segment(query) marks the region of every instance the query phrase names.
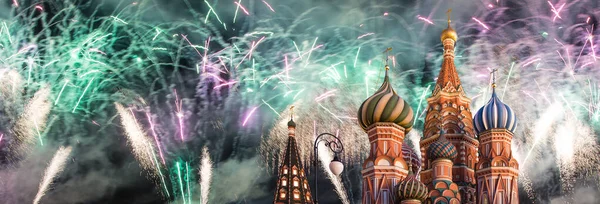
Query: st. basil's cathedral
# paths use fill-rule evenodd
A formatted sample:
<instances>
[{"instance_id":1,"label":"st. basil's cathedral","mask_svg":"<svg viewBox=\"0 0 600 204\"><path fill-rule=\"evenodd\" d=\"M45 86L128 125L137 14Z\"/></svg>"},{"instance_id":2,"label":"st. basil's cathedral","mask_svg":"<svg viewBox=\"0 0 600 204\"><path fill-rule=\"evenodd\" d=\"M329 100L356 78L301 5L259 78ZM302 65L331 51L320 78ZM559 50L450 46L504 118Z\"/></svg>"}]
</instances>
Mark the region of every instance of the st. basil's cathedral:
<instances>
[{"instance_id":1,"label":"st. basil's cathedral","mask_svg":"<svg viewBox=\"0 0 600 204\"><path fill-rule=\"evenodd\" d=\"M364 101L358 110L358 122L367 134L370 144L370 151L362 166L362 204L418 204L422 203L433 204L518 204L518 171L519 165L511 150L511 143L517 120L512 109L498 98L495 91L495 79L492 85L492 95L488 102L472 116L471 107L471 99L465 94L454 63L454 50L458 35L451 27L448 19L448 28L442 32L441 38L444 48L442 66L432 93L427 100L428 105L420 145L421 159L404 141L406 134L411 130L414 123L415 115L410 105L393 90L388 72L389 68L386 64L385 77L381 86L375 93ZM290 119L288 145L279 170L277 187L274 203L314 203L294 138L295 123Z\"/></svg>"}]
</instances>

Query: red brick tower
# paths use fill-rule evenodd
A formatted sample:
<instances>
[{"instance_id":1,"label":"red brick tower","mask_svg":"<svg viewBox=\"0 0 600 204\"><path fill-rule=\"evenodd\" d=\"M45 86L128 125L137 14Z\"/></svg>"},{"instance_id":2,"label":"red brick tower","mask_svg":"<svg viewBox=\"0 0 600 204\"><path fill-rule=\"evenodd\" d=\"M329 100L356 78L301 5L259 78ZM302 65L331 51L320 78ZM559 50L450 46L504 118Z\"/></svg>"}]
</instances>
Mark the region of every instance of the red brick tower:
<instances>
[{"instance_id":1,"label":"red brick tower","mask_svg":"<svg viewBox=\"0 0 600 204\"><path fill-rule=\"evenodd\" d=\"M409 104L400 97L396 93L389 82L388 71L389 67L386 65L385 77L382 85L374 94L363 102L358 111L358 115L359 125L364 129L368 136L371 146L368 158L364 161L362 173L363 179L362 204L386 204L395 203L395 188L408 174L408 166L404 158L402 149L405 135L412 127L413 123L413 111Z\"/></svg>"},{"instance_id":2,"label":"red brick tower","mask_svg":"<svg viewBox=\"0 0 600 204\"><path fill-rule=\"evenodd\" d=\"M434 89L432 95L427 99L428 103L428 107L424 125L423 136L420 142L423 164L421 175L421 181L427 185L432 186L433 178L432 163L434 162L426 152L429 146L438 139L440 130L445 131L445 136L456 148L458 155L453 160L452 177L452 181L458 185L462 199L462 203L474 204L476 192L475 187L475 165L478 160L477 149L479 145L479 141L475 138L472 116L470 109L471 99L466 96L457 73L454 62L454 46L457 40L457 34L450 26L450 19L448 19L448 28L443 31L441 37L444 46L444 50L442 66Z\"/></svg>"},{"instance_id":3,"label":"red brick tower","mask_svg":"<svg viewBox=\"0 0 600 204\"><path fill-rule=\"evenodd\" d=\"M477 180L477 203L488 204L492 203L497 204L518 204L518 183L519 165L517 161L513 156L511 148L513 133L516 127L516 118L514 113L510 107L502 102L497 96L495 90L495 78L494 76L493 90L492 95L488 103L481 108L474 117L475 129L479 136L480 145L479 149L480 153L479 161L477 164L476 176Z\"/></svg>"}]
</instances>

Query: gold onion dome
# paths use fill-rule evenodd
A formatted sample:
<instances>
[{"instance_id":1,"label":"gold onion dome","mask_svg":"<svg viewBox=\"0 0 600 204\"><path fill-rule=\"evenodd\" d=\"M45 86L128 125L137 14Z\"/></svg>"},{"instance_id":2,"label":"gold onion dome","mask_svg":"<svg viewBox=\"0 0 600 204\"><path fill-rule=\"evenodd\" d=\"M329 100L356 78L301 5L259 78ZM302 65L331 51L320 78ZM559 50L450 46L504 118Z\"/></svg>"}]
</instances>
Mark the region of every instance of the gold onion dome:
<instances>
[{"instance_id":1,"label":"gold onion dome","mask_svg":"<svg viewBox=\"0 0 600 204\"><path fill-rule=\"evenodd\" d=\"M404 128L406 132L410 131L412 127L414 118L413 111L410 105L396 93L389 82L388 71L389 67L386 65L385 77L382 85L376 92L362 103L358 111L358 115L359 125L366 131L368 127L378 122L392 122Z\"/></svg>"},{"instance_id":2,"label":"gold onion dome","mask_svg":"<svg viewBox=\"0 0 600 204\"><path fill-rule=\"evenodd\" d=\"M444 30L443 31L441 35L441 41L443 42L444 40L449 38L455 41L456 42L458 38L458 36L456 32L452 27L448 26L449 27Z\"/></svg>"},{"instance_id":3,"label":"gold onion dome","mask_svg":"<svg viewBox=\"0 0 600 204\"><path fill-rule=\"evenodd\" d=\"M450 14L451 10L450 10L447 12L448 16L448 27L444 30L442 32L441 36L441 40L442 42L446 39L450 38L451 39L455 42L457 41L458 37L457 33L450 25L451 20L450 19Z\"/></svg>"}]
</instances>

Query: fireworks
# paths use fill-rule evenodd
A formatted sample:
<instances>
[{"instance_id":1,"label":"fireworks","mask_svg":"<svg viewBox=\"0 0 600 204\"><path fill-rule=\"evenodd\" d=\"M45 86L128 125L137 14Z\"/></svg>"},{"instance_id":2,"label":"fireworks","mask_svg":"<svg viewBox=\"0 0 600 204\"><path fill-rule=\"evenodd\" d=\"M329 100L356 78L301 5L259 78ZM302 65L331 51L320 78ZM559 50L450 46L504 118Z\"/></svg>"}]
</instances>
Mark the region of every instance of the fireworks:
<instances>
[{"instance_id":1,"label":"fireworks","mask_svg":"<svg viewBox=\"0 0 600 204\"><path fill-rule=\"evenodd\" d=\"M200 168L199 174L200 178L199 182L201 190L201 204L207 204L208 202L208 196L210 191L210 187L212 176L212 163L207 147L203 148L203 149Z\"/></svg>"},{"instance_id":2,"label":"fireworks","mask_svg":"<svg viewBox=\"0 0 600 204\"><path fill-rule=\"evenodd\" d=\"M18 141L18 146L14 149L19 153L23 153L31 148L37 138L42 146L43 144L43 138L39 131L45 128L47 116L50 111L51 104L48 100L50 92L49 88L46 87L36 92L34 96L27 105L24 112L19 118L14 129L16 133L16 138Z\"/></svg>"},{"instance_id":3,"label":"fireworks","mask_svg":"<svg viewBox=\"0 0 600 204\"><path fill-rule=\"evenodd\" d=\"M71 151L71 147L60 147L55 154L45 171L41 183L40 181L39 189L34 199L33 204L39 204L40 200L44 195L54 180L58 175L64 168Z\"/></svg>"},{"instance_id":4,"label":"fireworks","mask_svg":"<svg viewBox=\"0 0 600 204\"><path fill-rule=\"evenodd\" d=\"M137 122L132 114L124 108L121 104L115 103L115 106L121 118L121 123L123 127L127 140L129 144L132 148L132 152L143 168L150 171L153 174L159 170L153 165L153 158L151 154L153 151L151 144L141 127Z\"/></svg>"},{"instance_id":5,"label":"fireworks","mask_svg":"<svg viewBox=\"0 0 600 204\"><path fill-rule=\"evenodd\" d=\"M337 131L347 149L340 156L347 166L360 166L369 147L364 131L356 125L356 107L378 87L382 81L384 60L378 50L392 46L390 78L395 90L416 109L415 128L406 136L414 144L418 144L420 124L427 109L424 104L431 91L432 79L437 73L442 55L430 41L437 38L443 27L436 9L444 4L434 2L432 7L417 6L408 8L403 13L379 9L387 5L365 6L364 2L344 4L349 8L331 12L327 6L299 3L289 11L285 1L230 1L225 4L211 5L208 1L200 2L201 9L188 5L194 17L180 22L146 20L148 7L162 9L160 5L148 2L126 5L140 11L120 10L106 16L83 17L77 6L58 2L54 6L24 5L12 0L15 16L3 17L0 27L0 80L1 126L7 130L0 140L10 153L28 153L34 148L50 148L58 142L79 141L78 135L90 135L95 143L105 142L105 134L118 127L110 117L114 103L121 119L124 134L135 158L152 177L159 176L166 199L180 199L192 202L194 167L200 167L200 195L203 203L208 203L211 169L207 150L195 145L207 143L218 147L231 145L231 139L215 135L233 135L234 145L210 150L229 149L239 153L236 144L258 129L269 128L269 135L262 138L260 154L270 166L276 166L286 138L287 106L297 106L297 137L302 159L309 170L314 133ZM485 2L462 14L468 18L452 20L453 26L461 37L457 44L457 68L467 95L471 97L474 110L486 102L489 94L488 86L486 67L499 68L503 101L515 109L520 124L514 137L515 154L521 163L522 181L531 197L535 199L535 168L547 154L555 154L563 186L579 185L570 181L589 175L591 181L598 178L592 154L598 152L594 131L600 126L600 100L596 78L600 74L598 61L598 3L580 0L567 2L551 1L536 3L529 1L514 1L509 4L517 9L504 7L508 2ZM343 203L355 199L349 191L357 179L343 172L344 181L330 177ZM61 15L43 22L38 14L51 14L58 7ZM172 160L202 153L201 165L192 159ZM165 178L177 178L173 189L167 188ZM49 114L66 124L52 124L46 120ZM179 174L161 170L166 166L179 168ZM218 152L213 159L219 162L229 159ZM87 125L100 129L94 133ZM138 122L134 116L145 114ZM332 21L320 21L321 15ZM23 12L28 7L34 14ZM520 11L517 16L509 11ZM331 158L321 158L322 163Z\"/></svg>"}]
</instances>

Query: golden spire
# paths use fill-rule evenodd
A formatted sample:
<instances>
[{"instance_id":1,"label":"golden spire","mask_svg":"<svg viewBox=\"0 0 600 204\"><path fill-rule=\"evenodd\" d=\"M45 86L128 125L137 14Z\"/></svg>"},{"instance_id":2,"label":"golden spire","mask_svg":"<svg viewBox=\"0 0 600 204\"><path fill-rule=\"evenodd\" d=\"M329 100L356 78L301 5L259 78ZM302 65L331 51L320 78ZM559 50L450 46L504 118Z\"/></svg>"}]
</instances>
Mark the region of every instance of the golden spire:
<instances>
[{"instance_id":1,"label":"golden spire","mask_svg":"<svg viewBox=\"0 0 600 204\"><path fill-rule=\"evenodd\" d=\"M294 110L293 110L295 106L293 104L290 108L290 116L291 120L293 120Z\"/></svg>"},{"instance_id":2,"label":"golden spire","mask_svg":"<svg viewBox=\"0 0 600 204\"><path fill-rule=\"evenodd\" d=\"M456 32L450 25L451 19L450 21L450 16L452 9L450 9L446 12L448 19L448 28L447 28L442 32L441 37L441 39L442 43L445 39L449 38L455 41L456 42L458 37Z\"/></svg>"},{"instance_id":3,"label":"golden spire","mask_svg":"<svg viewBox=\"0 0 600 204\"><path fill-rule=\"evenodd\" d=\"M386 59L385 62L385 66L386 74L387 76L387 72L389 69L389 63L388 65L389 57L389 51L393 50L392 49L392 47L389 47L384 51Z\"/></svg>"},{"instance_id":4,"label":"golden spire","mask_svg":"<svg viewBox=\"0 0 600 204\"><path fill-rule=\"evenodd\" d=\"M450 28L450 21L451 23L450 15L452 11L452 9L448 9L448 11L446 12L448 20L448 28Z\"/></svg>"}]
</instances>

